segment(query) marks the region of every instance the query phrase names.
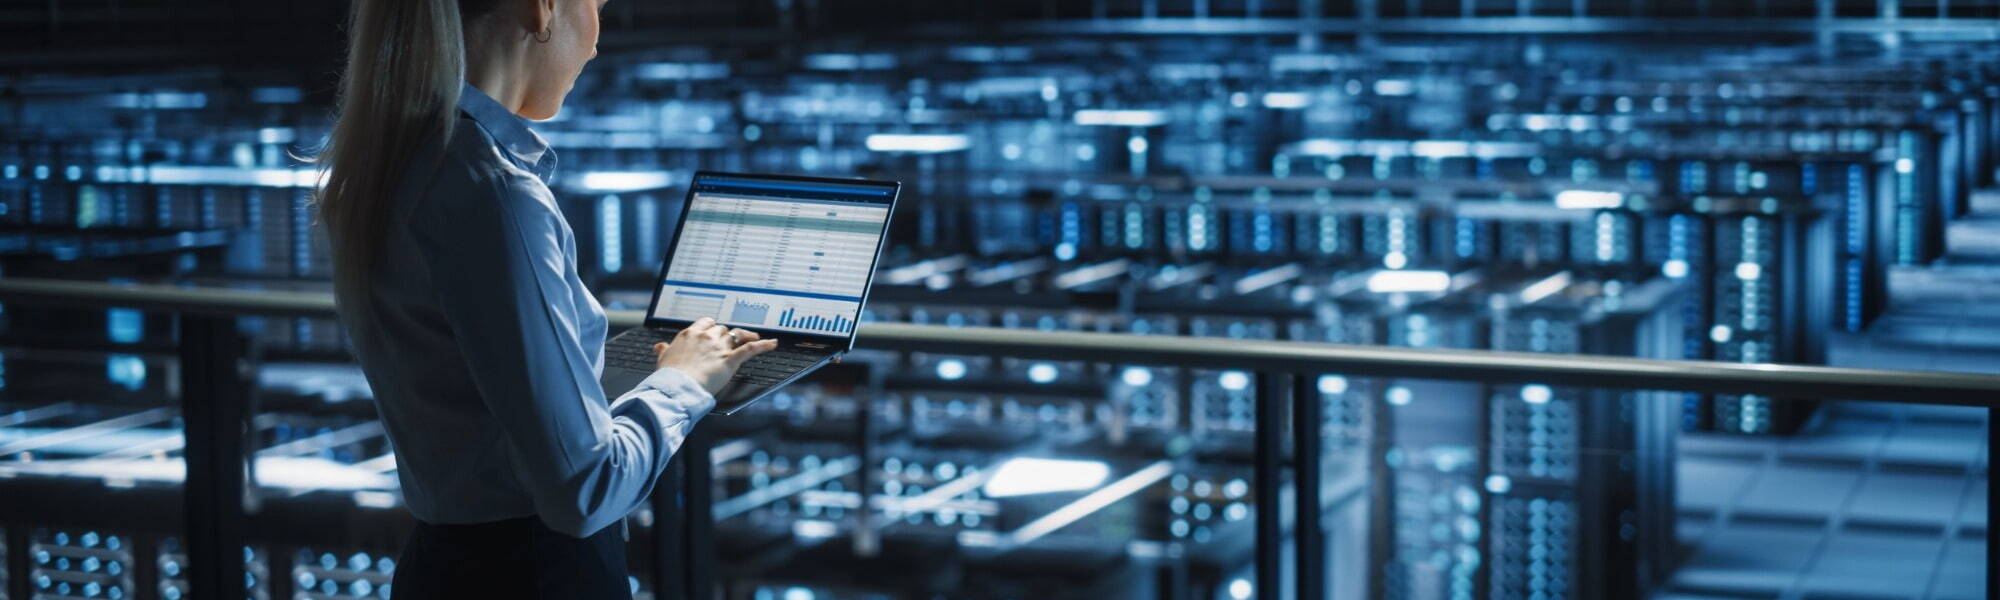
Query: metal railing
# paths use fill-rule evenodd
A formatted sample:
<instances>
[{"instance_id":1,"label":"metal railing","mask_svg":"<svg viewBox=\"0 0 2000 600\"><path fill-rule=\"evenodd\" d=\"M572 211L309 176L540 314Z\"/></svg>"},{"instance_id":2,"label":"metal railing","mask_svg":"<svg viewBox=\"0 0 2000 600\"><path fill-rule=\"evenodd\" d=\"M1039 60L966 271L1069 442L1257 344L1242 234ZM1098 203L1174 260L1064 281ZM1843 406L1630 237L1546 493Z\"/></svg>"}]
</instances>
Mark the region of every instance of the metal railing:
<instances>
[{"instance_id":1,"label":"metal railing","mask_svg":"<svg viewBox=\"0 0 2000 600\"><path fill-rule=\"evenodd\" d=\"M1781 364L1755 364L1473 350L1420 349L1308 342L1188 337L1185 344L1163 343L1160 336L940 326L871 322L857 326L857 347L863 349L934 351L1226 369L1324 373L1489 382L1523 382L1625 389L1780 395L1803 398L1883 400L1916 403L2000 407L2000 376L1968 373L1861 369ZM168 313L214 316L266 315L334 317L334 299L325 293L24 279L0 279L0 301L84 308L121 307ZM634 327L643 321L642 311L616 310L606 312L614 329Z\"/></svg>"},{"instance_id":2,"label":"metal railing","mask_svg":"<svg viewBox=\"0 0 2000 600\"><path fill-rule=\"evenodd\" d=\"M2000 407L2000 375L1905 371L1462 350L1415 349L1319 343L932 326L895 323L864 323L858 326L858 349L955 353L1250 371L1256 373L1255 495L1257 590L1281 590L1279 559L1284 533L1279 515L1285 433L1291 433L1296 507L1320 506L1320 457L1319 404L1306 377L1326 373L1355 376L1526 383L1618 389L1776 395L1790 398L1857 399L1913 404L1956 404L1991 409ZM233 330L238 316L333 317L335 308L331 294L35 279L0 279L0 303L79 308L127 308L178 315L188 465L185 491L192 580L196 586L221 586L242 580L240 556L230 550L242 545L242 504L214 500L242 496L242 469L219 468L245 459L243 436L230 434L244 418L243 343ZM684 498L655 498L655 511L663 529L660 566L692 596L708 597L708 538L713 526L708 460L679 460ZM1292 539L1301 564L1317 564L1326 549L1318 527L1299 527ZM1326 588L1325 573L1297 568L1295 585L1300 597L1318 598ZM637 311L610 311L610 321L619 328L639 325L644 315ZM1988 426L1987 464L1994 464L1995 428ZM1282 400L1291 400L1294 426L1286 432ZM708 445L691 443L682 454L706 457ZM2000 504L1989 485L1988 523ZM1987 589L1998 589L1989 570Z\"/></svg>"}]
</instances>

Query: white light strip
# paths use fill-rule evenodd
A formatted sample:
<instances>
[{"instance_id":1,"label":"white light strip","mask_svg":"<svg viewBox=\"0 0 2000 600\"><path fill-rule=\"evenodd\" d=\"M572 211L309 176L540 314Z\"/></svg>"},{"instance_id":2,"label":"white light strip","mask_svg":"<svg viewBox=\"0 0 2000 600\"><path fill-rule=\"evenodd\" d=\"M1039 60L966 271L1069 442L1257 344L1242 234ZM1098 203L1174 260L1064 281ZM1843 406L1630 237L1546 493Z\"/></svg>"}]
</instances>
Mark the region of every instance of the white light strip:
<instances>
[{"instance_id":1,"label":"white light strip","mask_svg":"<svg viewBox=\"0 0 2000 600\"><path fill-rule=\"evenodd\" d=\"M1356 141L1346 140L1316 139L1303 140L1286 146L1287 153L1307 156L1335 158L1351 155L1356 145Z\"/></svg>"},{"instance_id":2,"label":"white light strip","mask_svg":"<svg viewBox=\"0 0 2000 600\"><path fill-rule=\"evenodd\" d=\"M982 488L982 493L995 498L1086 490L1099 486L1110 474L1109 466L1101 461L1037 458L1015 458L1002 463Z\"/></svg>"},{"instance_id":3,"label":"white light strip","mask_svg":"<svg viewBox=\"0 0 2000 600\"><path fill-rule=\"evenodd\" d=\"M1154 463L1051 512L997 539L987 536L982 540L977 536L967 536L961 533L960 541L969 545L977 545L981 542L996 542L1003 547L1013 547L1028 544L1136 493L1170 476L1174 470L1171 462L1163 460Z\"/></svg>"},{"instance_id":4,"label":"white light strip","mask_svg":"<svg viewBox=\"0 0 2000 600\"><path fill-rule=\"evenodd\" d=\"M374 472L381 473L385 473L396 470L398 466L394 453L390 453L354 464L355 467Z\"/></svg>"},{"instance_id":5,"label":"white light strip","mask_svg":"<svg viewBox=\"0 0 2000 600\"><path fill-rule=\"evenodd\" d=\"M1405 96L1413 94L1416 88L1412 81L1404 79L1383 79L1375 82L1373 86L1375 94L1383 96Z\"/></svg>"},{"instance_id":6,"label":"white light strip","mask_svg":"<svg viewBox=\"0 0 2000 600\"><path fill-rule=\"evenodd\" d=\"M818 70L881 70L893 68L897 65L896 56L886 53L857 54L839 53L823 53L804 56L803 62L806 68Z\"/></svg>"},{"instance_id":7,"label":"white light strip","mask_svg":"<svg viewBox=\"0 0 2000 600\"><path fill-rule=\"evenodd\" d=\"M156 454L180 450L185 444L185 437L178 431L160 433L143 442L100 453L89 458L110 460L115 459L132 459L152 456ZM145 430L150 433L161 430ZM134 437L127 434L118 437Z\"/></svg>"},{"instance_id":8,"label":"white light strip","mask_svg":"<svg viewBox=\"0 0 2000 600\"><path fill-rule=\"evenodd\" d=\"M119 431L168 421L177 415L179 409L162 407L66 429L17 441L0 447L0 457L76 441Z\"/></svg>"},{"instance_id":9,"label":"white light strip","mask_svg":"<svg viewBox=\"0 0 2000 600\"><path fill-rule=\"evenodd\" d=\"M1341 69L1344 62L1340 56L1317 54L1302 54L1283 54L1273 56L1271 60L1272 70L1277 72L1296 71L1331 71Z\"/></svg>"},{"instance_id":10,"label":"white light strip","mask_svg":"<svg viewBox=\"0 0 2000 600\"><path fill-rule=\"evenodd\" d=\"M1012 262L972 273L966 279L976 287L982 287L1023 277L1044 271L1049 267L1049 261L1045 258L1036 258Z\"/></svg>"},{"instance_id":11,"label":"white light strip","mask_svg":"<svg viewBox=\"0 0 2000 600\"><path fill-rule=\"evenodd\" d=\"M1337 276L1335 280L1325 286L1326 296L1331 297L1341 297L1366 289L1368 280L1372 277L1372 273L1353 273L1342 276Z\"/></svg>"},{"instance_id":12,"label":"white light strip","mask_svg":"<svg viewBox=\"0 0 2000 600\"><path fill-rule=\"evenodd\" d=\"M1090 266L1079 268L1055 277L1052 282L1059 288L1066 290L1111 278L1121 276L1130 270L1131 264L1129 260L1121 258Z\"/></svg>"},{"instance_id":13,"label":"white light strip","mask_svg":"<svg viewBox=\"0 0 2000 600\"><path fill-rule=\"evenodd\" d=\"M1033 55L1028 47L1008 46L955 46L947 49L947 56L954 60L969 62L1015 62L1029 60Z\"/></svg>"},{"instance_id":14,"label":"white light strip","mask_svg":"<svg viewBox=\"0 0 2000 600\"><path fill-rule=\"evenodd\" d=\"M1566 190L1556 194L1555 203L1558 208L1567 209L1604 209L1621 207L1625 203L1623 194L1615 192L1584 190Z\"/></svg>"},{"instance_id":15,"label":"white light strip","mask_svg":"<svg viewBox=\"0 0 2000 600\"><path fill-rule=\"evenodd\" d=\"M797 496L800 505L813 504L825 507L847 509L854 509L860 506L860 495L855 492L847 491L834 491L814 489L800 492ZM878 494L871 498L873 506L880 508L884 508L894 504L900 505L901 497L890 497Z\"/></svg>"},{"instance_id":16,"label":"white light strip","mask_svg":"<svg viewBox=\"0 0 2000 600\"><path fill-rule=\"evenodd\" d=\"M1381 157L1416 156L1426 158L1447 158L1464 157L1497 158L1529 157L1540 153L1540 147L1536 144L1516 142L1441 140L1340 139L1310 138L1287 144L1281 148L1287 154L1294 155L1333 158L1356 156Z\"/></svg>"},{"instance_id":17,"label":"white light strip","mask_svg":"<svg viewBox=\"0 0 2000 600\"><path fill-rule=\"evenodd\" d=\"M207 106L207 95L199 92L155 92L151 93L120 93L101 96L104 105L116 108L137 109L201 109Z\"/></svg>"},{"instance_id":18,"label":"white light strip","mask_svg":"<svg viewBox=\"0 0 2000 600\"><path fill-rule=\"evenodd\" d=\"M1535 144L1518 142L1472 142L1471 155L1481 158L1512 158L1529 157L1539 154L1541 150L1540 146Z\"/></svg>"},{"instance_id":19,"label":"white light strip","mask_svg":"<svg viewBox=\"0 0 2000 600\"><path fill-rule=\"evenodd\" d=\"M379 421L371 421L358 425L300 439L263 449L257 452L259 457L302 456L316 453L322 450L353 443L384 435L385 431Z\"/></svg>"},{"instance_id":20,"label":"white light strip","mask_svg":"<svg viewBox=\"0 0 2000 600\"><path fill-rule=\"evenodd\" d=\"M731 71L726 63L683 63L663 62L640 64L635 71L635 77L644 80L710 80L727 78Z\"/></svg>"},{"instance_id":21,"label":"white light strip","mask_svg":"<svg viewBox=\"0 0 2000 600\"><path fill-rule=\"evenodd\" d=\"M962 134L870 134L865 140L865 145L870 151L889 152L942 153L964 150L970 147L970 138Z\"/></svg>"},{"instance_id":22,"label":"white light strip","mask_svg":"<svg viewBox=\"0 0 2000 600\"><path fill-rule=\"evenodd\" d=\"M361 472L376 474L387 474L393 472L399 467L394 454L390 452L380 456L349 465L348 466ZM291 496L299 496L325 489L317 486L293 487L290 491Z\"/></svg>"},{"instance_id":23,"label":"white light strip","mask_svg":"<svg viewBox=\"0 0 2000 600\"><path fill-rule=\"evenodd\" d=\"M1076 125L1089 126L1115 126L1146 127L1162 125L1168 121L1167 112L1160 110L1126 109L1115 110L1111 109L1086 109L1076 111L1073 116L1073 121Z\"/></svg>"},{"instance_id":24,"label":"white light strip","mask_svg":"<svg viewBox=\"0 0 2000 600\"><path fill-rule=\"evenodd\" d=\"M211 185L277 187L317 187L319 178L319 170L309 168L286 169L282 168L251 168L204 166L180 166L162 165L149 167L131 177L135 182L174 185ZM120 177L115 180L122 182L126 179Z\"/></svg>"},{"instance_id":25,"label":"white light strip","mask_svg":"<svg viewBox=\"0 0 2000 600\"><path fill-rule=\"evenodd\" d=\"M860 460L855 457L846 457L829 462L818 469L804 472L776 482L771 485L716 503L712 510L713 518L719 522L773 501L811 489L825 482L851 473L859 466Z\"/></svg>"},{"instance_id":26,"label":"white light strip","mask_svg":"<svg viewBox=\"0 0 2000 600\"><path fill-rule=\"evenodd\" d=\"M1449 291L1455 293L1469 289L1483 281L1484 276L1480 271L1474 270L1468 270L1460 273L1452 277L1452 284Z\"/></svg>"},{"instance_id":27,"label":"white light strip","mask_svg":"<svg viewBox=\"0 0 2000 600\"><path fill-rule=\"evenodd\" d=\"M581 173L579 188L586 191L597 192L629 192L662 188L672 185L673 180L672 173L667 171L597 171Z\"/></svg>"},{"instance_id":28,"label":"white light strip","mask_svg":"<svg viewBox=\"0 0 2000 600\"><path fill-rule=\"evenodd\" d=\"M163 432L159 430L143 430L147 432L160 432L157 437L148 441L101 453L89 458L98 459L141 459L168 452L181 450L185 445L184 435L178 430ZM271 413L257 415L252 421L253 430L260 432L276 426L281 422L278 414Z\"/></svg>"},{"instance_id":29,"label":"white light strip","mask_svg":"<svg viewBox=\"0 0 2000 600\"><path fill-rule=\"evenodd\" d=\"M380 473L324 459L303 457L259 457L254 461L258 477L256 482L258 486L290 489L307 488L347 491L376 490L396 490L396 478Z\"/></svg>"},{"instance_id":30,"label":"white light strip","mask_svg":"<svg viewBox=\"0 0 2000 600\"><path fill-rule=\"evenodd\" d=\"M361 490L353 492L352 497L356 505L367 508L382 509L394 508L398 503L397 495L389 492Z\"/></svg>"},{"instance_id":31,"label":"white light strip","mask_svg":"<svg viewBox=\"0 0 2000 600\"><path fill-rule=\"evenodd\" d=\"M0 416L0 427L8 427L21 425L37 421L66 415L74 411L76 407L74 403L65 401L45 406L28 409L6 414Z\"/></svg>"},{"instance_id":32,"label":"white light strip","mask_svg":"<svg viewBox=\"0 0 2000 600\"><path fill-rule=\"evenodd\" d=\"M892 506L884 505L884 518L876 524L878 528L886 525L909 513L930 511L941 506L963 494L985 484L997 473L998 469L987 468L971 475L961 477L931 490L920 496L904 500L897 496L896 500L901 500Z\"/></svg>"},{"instance_id":33,"label":"white light strip","mask_svg":"<svg viewBox=\"0 0 2000 600\"><path fill-rule=\"evenodd\" d=\"M296 141L297 133L294 128L284 127L267 127L258 129L258 142L264 144L288 144Z\"/></svg>"},{"instance_id":34,"label":"white light strip","mask_svg":"<svg viewBox=\"0 0 2000 600\"><path fill-rule=\"evenodd\" d=\"M357 491L395 489L395 478L365 469L320 458L262 457L255 460L256 486L261 487L309 491L320 490ZM138 481L177 484L185 481L185 461L175 460L80 459L76 460L41 460L23 463L10 462L0 467L0 475L23 474L94 478L117 481L126 486Z\"/></svg>"},{"instance_id":35,"label":"white light strip","mask_svg":"<svg viewBox=\"0 0 2000 600\"><path fill-rule=\"evenodd\" d=\"M1300 109L1310 105L1310 96L1303 92L1266 92L1262 98L1262 103L1266 108L1279 110Z\"/></svg>"},{"instance_id":36,"label":"white light strip","mask_svg":"<svg viewBox=\"0 0 2000 600\"><path fill-rule=\"evenodd\" d=\"M959 513L977 514L983 517L996 516L1000 513L997 501L991 500L949 499L920 509L912 507L921 497L910 497L894 496L878 493L870 496L870 503L873 508L892 514L907 514L948 510ZM831 491L814 489L801 492L795 497L801 505L810 504L830 508L853 509L858 508L861 502L859 494L849 491ZM893 524L894 518L877 520L876 528Z\"/></svg>"},{"instance_id":37,"label":"white light strip","mask_svg":"<svg viewBox=\"0 0 2000 600\"><path fill-rule=\"evenodd\" d=\"M1568 288L1572 280L1571 272L1563 271L1550 276L1525 287L1519 293L1521 304L1532 304L1537 302Z\"/></svg>"},{"instance_id":38,"label":"white light strip","mask_svg":"<svg viewBox=\"0 0 2000 600\"><path fill-rule=\"evenodd\" d=\"M1449 140L1422 140L1411 143L1411 154L1418 157L1433 158L1448 158L1470 156L1473 151L1473 146L1470 142Z\"/></svg>"},{"instance_id":39,"label":"white light strip","mask_svg":"<svg viewBox=\"0 0 2000 600\"><path fill-rule=\"evenodd\" d=\"M156 443L162 439L178 435L176 431L160 427L141 427L97 435L82 439L36 449L37 456L29 457L29 461L45 457L84 457L119 451L124 448ZM67 428L57 427L23 427L0 429L0 445L63 432ZM4 464L5 459L0 459L0 464Z\"/></svg>"},{"instance_id":40,"label":"white light strip","mask_svg":"<svg viewBox=\"0 0 2000 600\"><path fill-rule=\"evenodd\" d=\"M893 285L910 285L924 280L932 276L956 271L965 267L969 263L965 255L954 255L947 257L933 259L893 269L883 276L886 282Z\"/></svg>"},{"instance_id":41,"label":"white light strip","mask_svg":"<svg viewBox=\"0 0 2000 600\"><path fill-rule=\"evenodd\" d=\"M976 90L983 96L1036 95L1040 93L1044 86L1046 79L1038 77L1022 76L1018 77L993 77L977 80L969 85Z\"/></svg>"},{"instance_id":42,"label":"white light strip","mask_svg":"<svg viewBox=\"0 0 2000 600\"><path fill-rule=\"evenodd\" d=\"M1176 268L1170 272L1163 270L1149 279L1147 285L1150 291L1162 291L1183 284L1199 280L1207 277L1215 271L1214 263L1200 263L1193 265Z\"/></svg>"},{"instance_id":43,"label":"white light strip","mask_svg":"<svg viewBox=\"0 0 2000 600\"><path fill-rule=\"evenodd\" d=\"M575 148L606 149L716 149L728 146L727 136L712 133L616 131L612 132L596 131L551 131L542 135L553 147L561 149Z\"/></svg>"},{"instance_id":44,"label":"white light strip","mask_svg":"<svg viewBox=\"0 0 2000 600\"><path fill-rule=\"evenodd\" d=\"M741 438L710 448L710 464L718 466L730 461L747 456L754 451L755 445L751 438Z\"/></svg>"},{"instance_id":45,"label":"white light strip","mask_svg":"<svg viewBox=\"0 0 2000 600\"><path fill-rule=\"evenodd\" d=\"M1413 271L1389 270L1376 272L1369 276L1366 286L1371 293L1396 293L1443 292L1451 288L1452 278L1448 273L1441 271Z\"/></svg>"},{"instance_id":46,"label":"white light strip","mask_svg":"<svg viewBox=\"0 0 2000 600\"><path fill-rule=\"evenodd\" d=\"M834 521L815 519L801 519L793 522L792 527L793 535L798 538L805 539L826 539L838 535L839 527Z\"/></svg>"},{"instance_id":47,"label":"white light strip","mask_svg":"<svg viewBox=\"0 0 2000 600\"><path fill-rule=\"evenodd\" d=\"M1247 295L1297 278L1303 274L1303 270L1299 264L1291 263L1252 274L1238 280L1234 286L1234 292L1238 295Z\"/></svg>"}]
</instances>

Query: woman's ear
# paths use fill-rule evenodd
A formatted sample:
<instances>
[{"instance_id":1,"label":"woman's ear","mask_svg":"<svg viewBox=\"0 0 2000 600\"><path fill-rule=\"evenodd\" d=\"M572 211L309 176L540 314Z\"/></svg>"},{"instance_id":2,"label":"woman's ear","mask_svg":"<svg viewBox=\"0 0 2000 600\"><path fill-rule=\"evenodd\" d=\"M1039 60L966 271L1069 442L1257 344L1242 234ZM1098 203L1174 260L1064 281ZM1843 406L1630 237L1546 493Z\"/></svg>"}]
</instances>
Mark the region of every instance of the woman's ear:
<instances>
[{"instance_id":1,"label":"woman's ear","mask_svg":"<svg viewBox=\"0 0 2000 600\"><path fill-rule=\"evenodd\" d=\"M557 4L562 0L528 0L523 4L527 5L528 13L526 23L529 28L529 33L534 36L540 36L542 32L552 29L557 11Z\"/></svg>"}]
</instances>

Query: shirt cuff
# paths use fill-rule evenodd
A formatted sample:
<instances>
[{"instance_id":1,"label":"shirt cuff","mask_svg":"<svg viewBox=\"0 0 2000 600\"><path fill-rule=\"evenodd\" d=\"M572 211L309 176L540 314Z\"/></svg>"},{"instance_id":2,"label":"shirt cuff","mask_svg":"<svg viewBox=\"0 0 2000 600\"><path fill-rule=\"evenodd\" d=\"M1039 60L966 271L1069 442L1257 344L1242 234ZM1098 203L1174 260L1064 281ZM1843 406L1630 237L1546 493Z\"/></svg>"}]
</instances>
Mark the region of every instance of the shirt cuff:
<instances>
[{"instance_id":1,"label":"shirt cuff","mask_svg":"<svg viewBox=\"0 0 2000 600\"><path fill-rule=\"evenodd\" d=\"M665 367L657 370L639 383L628 395L645 390L657 391L679 402L685 407L690 421L698 421L715 407L716 401L712 395L683 371L673 367Z\"/></svg>"}]
</instances>

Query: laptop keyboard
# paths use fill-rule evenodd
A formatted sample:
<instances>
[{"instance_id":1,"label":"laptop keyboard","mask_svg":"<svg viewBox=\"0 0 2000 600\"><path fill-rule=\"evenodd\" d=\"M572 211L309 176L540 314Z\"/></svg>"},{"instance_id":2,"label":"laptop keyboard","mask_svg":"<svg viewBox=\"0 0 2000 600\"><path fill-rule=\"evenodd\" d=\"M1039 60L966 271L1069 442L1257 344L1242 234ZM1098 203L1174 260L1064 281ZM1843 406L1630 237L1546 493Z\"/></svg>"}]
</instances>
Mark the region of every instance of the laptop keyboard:
<instances>
[{"instance_id":1,"label":"laptop keyboard","mask_svg":"<svg viewBox=\"0 0 2000 600\"><path fill-rule=\"evenodd\" d=\"M648 371L653 370L656 363L656 355L653 349L655 343L668 341L672 338L665 332L649 328L641 328L615 337L606 345L605 354L607 365L611 365Z\"/></svg>"},{"instance_id":2,"label":"laptop keyboard","mask_svg":"<svg viewBox=\"0 0 2000 600\"><path fill-rule=\"evenodd\" d=\"M783 346L755 357L743 363L731 382L763 385L777 383L818 362L830 353L823 351L803 352ZM650 372L656 366L656 356L652 348L655 343L671 340L675 332L646 328L616 337L607 345L605 353L607 364Z\"/></svg>"}]
</instances>

